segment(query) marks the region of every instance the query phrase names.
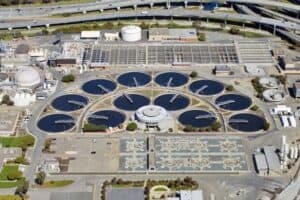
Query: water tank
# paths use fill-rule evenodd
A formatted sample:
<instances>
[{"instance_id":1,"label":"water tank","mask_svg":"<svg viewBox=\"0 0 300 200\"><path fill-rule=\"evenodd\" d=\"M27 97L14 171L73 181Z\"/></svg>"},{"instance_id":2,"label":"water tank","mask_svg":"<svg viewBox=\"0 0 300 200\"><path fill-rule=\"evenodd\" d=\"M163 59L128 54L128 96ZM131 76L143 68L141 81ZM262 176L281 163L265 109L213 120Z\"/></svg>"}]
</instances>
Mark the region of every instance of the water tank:
<instances>
[{"instance_id":1,"label":"water tank","mask_svg":"<svg viewBox=\"0 0 300 200\"><path fill-rule=\"evenodd\" d=\"M129 42L135 42L141 40L142 36L142 29L140 27L133 25L128 25L130 26L126 26L121 29L121 35L123 40Z\"/></svg>"}]
</instances>

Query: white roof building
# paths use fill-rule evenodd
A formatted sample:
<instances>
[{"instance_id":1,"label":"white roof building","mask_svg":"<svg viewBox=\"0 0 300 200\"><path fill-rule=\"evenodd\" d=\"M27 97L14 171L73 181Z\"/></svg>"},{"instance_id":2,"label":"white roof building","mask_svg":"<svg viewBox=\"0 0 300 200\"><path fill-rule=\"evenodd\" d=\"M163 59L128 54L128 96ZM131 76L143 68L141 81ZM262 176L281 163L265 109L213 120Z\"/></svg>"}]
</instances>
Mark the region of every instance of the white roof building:
<instances>
[{"instance_id":1,"label":"white roof building","mask_svg":"<svg viewBox=\"0 0 300 200\"><path fill-rule=\"evenodd\" d=\"M180 193L180 200L203 200L203 191L201 190L181 190Z\"/></svg>"},{"instance_id":2,"label":"white roof building","mask_svg":"<svg viewBox=\"0 0 300 200\"><path fill-rule=\"evenodd\" d=\"M273 146L264 146L263 148L266 158L266 159L268 166L269 170L269 174L275 173L279 171L280 171L281 167L280 165L280 161L278 156L275 151L276 151L275 147Z\"/></svg>"},{"instance_id":3,"label":"white roof building","mask_svg":"<svg viewBox=\"0 0 300 200\"><path fill-rule=\"evenodd\" d=\"M285 105L277 105L277 106L271 109L270 112L272 114L280 114L285 112L290 113L292 112L291 107L289 107Z\"/></svg>"},{"instance_id":4,"label":"white roof building","mask_svg":"<svg viewBox=\"0 0 300 200\"><path fill-rule=\"evenodd\" d=\"M257 153L253 155L255 156L254 157L257 170L260 175L266 175L266 174L268 171L268 167L265 155L261 153Z\"/></svg>"},{"instance_id":5,"label":"white roof building","mask_svg":"<svg viewBox=\"0 0 300 200\"><path fill-rule=\"evenodd\" d=\"M80 38L81 37L83 39L96 39L100 38L100 31L82 31L81 34Z\"/></svg>"}]
</instances>

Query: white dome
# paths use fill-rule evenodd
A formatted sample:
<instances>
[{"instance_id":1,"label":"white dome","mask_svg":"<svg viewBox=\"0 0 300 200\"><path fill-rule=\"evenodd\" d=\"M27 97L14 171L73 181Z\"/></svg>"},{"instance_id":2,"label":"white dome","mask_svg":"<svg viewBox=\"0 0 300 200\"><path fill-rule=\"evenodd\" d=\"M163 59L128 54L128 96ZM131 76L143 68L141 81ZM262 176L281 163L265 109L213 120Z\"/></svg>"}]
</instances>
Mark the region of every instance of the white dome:
<instances>
[{"instance_id":1,"label":"white dome","mask_svg":"<svg viewBox=\"0 0 300 200\"><path fill-rule=\"evenodd\" d=\"M158 123L166 118L168 115L167 111L162 107L154 105L147 105L142 107L141 107L136 111L136 115L139 121L141 121L147 123Z\"/></svg>"},{"instance_id":2,"label":"white dome","mask_svg":"<svg viewBox=\"0 0 300 200\"><path fill-rule=\"evenodd\" d=\"M18 71L15 75L15 81L18 86L25 87L32 87L37 85L40 84L41 80L40 73L39 75L38 71L31 67L23 67L18 70Z\"/></svg>"}]
</instances>

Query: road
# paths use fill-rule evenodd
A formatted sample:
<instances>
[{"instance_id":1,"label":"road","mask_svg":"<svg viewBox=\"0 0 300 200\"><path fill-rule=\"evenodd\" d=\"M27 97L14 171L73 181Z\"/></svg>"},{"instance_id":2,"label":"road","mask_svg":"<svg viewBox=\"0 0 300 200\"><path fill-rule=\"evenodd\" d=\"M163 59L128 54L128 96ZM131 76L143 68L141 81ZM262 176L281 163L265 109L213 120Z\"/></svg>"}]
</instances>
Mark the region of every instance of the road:
<instances>
[{"instance_id":1,"label":"road","mask_svg":"<svg viewBox=\"0 0 300 200\"><path fill-rule=\"evenodd\" d=\"M73 13L86 11L93 11L107 9L116 9L124 7L131 7L141 5L151 5L161 3L166 3L167 0L126 0L122 1L110 0L105 0L102 2L86 3L78 4L62 5L50 6L28 7L24 6L17 8L0 8L0 16L10 17L39 16L44 16L56 14L69 13ZM288 9L298 12L300 11L300 6L295 4L275 1L267 0L217 0L218 2L225 3L249 4L253 5L254 4L264 6L269 6ZM173 3L195 3L208 2L201 0L169 0L167 1Z\"/></svg>"},{"instance_id":2,"label":"road","mask_svg":"<svg viewBox=\"0 0 300 200\"><path fill-rule=\"evenodd\" d=\"M256 23L269 25L277 27L287 28L293 30L300 30L300 25L296 23L292 22L287 22L280 20L256 16L252 16L243 14L227 13L212 13L208 11L199 10L183 9L179 10L179 9L174 10L172 9L157 9L155 10L150 10L145 13L138 11L122 11L111 13L104 13L96 15L89 15L77 16L65 18L57 18L37 19L33 21L27 23L21 22L8 22L0 23L0 29L16 28L37 27L48 25L50 26L52 25L69 24L82 22L103 20L114 19L142 18L165 17L197 18L222 19L222 20L235 21L247 23L252 22Z\"/></svg>"}]
</instances>

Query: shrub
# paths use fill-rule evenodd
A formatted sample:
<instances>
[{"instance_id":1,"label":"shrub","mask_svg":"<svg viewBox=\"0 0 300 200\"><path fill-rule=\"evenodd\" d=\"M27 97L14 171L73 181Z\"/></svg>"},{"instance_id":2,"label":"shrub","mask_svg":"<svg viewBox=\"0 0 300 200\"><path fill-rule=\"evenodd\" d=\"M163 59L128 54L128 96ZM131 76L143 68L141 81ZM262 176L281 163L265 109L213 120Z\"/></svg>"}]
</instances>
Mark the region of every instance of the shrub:
<instances>
[{"instance_id":1,"label":"shrub","mask_svg":"<svg viewBox=\"0 0 300 200\"><path fill-rule=\"evenodd\" d=\"M238 34L239 34L240 30L238 27L234 26L230 28L232 29L229 30L230 33L235 35Z\"/></svg>"},{"instance_id":2,"label":"shrub","mask_svg":"<svg viewBox=\"0 0 300 200\"><path fill-rule=\"evenodd\" d=\"M94 132L96 131L105 132L107 128L105 125L98 125L91 123L86 123L85 125L84 123L83 131L86 132Z\"/></svg>"},{"instance_id":3,"label":"shrub","mask_svg":"<svg viewBox=\"0 0 300 200\"><path fill-rule=\"evenodd\" d=\"M29 188L29 183L28 181L24 181L19 185L18 185L16 189L15 194L23 196L25 194L26 194Z\"/></svg>"},{"instance_id":4,"label":"shrub","mask_svg":"<svg viewBox=\"0 0 300 200\"><path fill-rule=\"evenodd\" d=\"M265 130L265 131L269 129L270 128L270 124L266 121L265 121L263 126L263 130Z\"/></svg>"},{"instance_id":5,"label":"shrub","mask_svg":"<svg viewBox=\"0 0 300 200\"><path fill-rule=\"evenodd\" d=\"M212 130L215 131L219 130L221 127L221 123L216 121L211 125Z\"/></svg>"},{"instance_id":6,"label":"shrub","mask_svg":"<svg viewBox=\"0 0 300 200\"><path fill-rule=\"evenodd\" d=\"M129 131L135 131L137 128L137 124L135 122L131 122L127 125L126 130Z\"/></svg>"},{"instance_id":7,"label":"shrub","mask_svg":"<svg viewBox=\"0 0 300 200\"><path fill-rule=\"evenodd\" d=\"M233 91L234 90L234 86L230 85L229 84L226 88L227 91Z\"/></svg>"},{"instance_id":8,"label":"shrub","mask_svg":"<svg viewBox=\"0 0 300 200\"><path fill-rule=\"evenodd\" d=\"M15 105L14 104L14 102L10 100L10 96L9 95L5 95L2 97L2 101L1 104L5 104L9 106Z\"/></svg>"},{"instance_id":9,"label":"shrub","mask_svg":"<svg viewBox=\"0 0 300 200\"><path fill-rule=\"evenodd\" d=\"M256 105L253 105L250 109L250 110L255 111L256 111L260 108Z\"/></svg>"},{"instance_id":10,"label":"shrub","mask_svg":"<svg viewBox=\"0 0 300 200\"><path fill-rule=\"evenodd\" d=\"M199 74L195 71L192 71L189 76L192 78L196 78L198 75Z\"/></svg>"},{"instance_id":11,"label":"shrub","mask_svg":"<svg viewBox=\"0 0 300 200\"><path fill-rule=\"evenodd\" d=\"M191 125L186 125L183 130L183 131L188 132L194 132L196 129Z\"/></svg>"},{"instance_id":12,"label":"shrub","mask_svg":"<svg viewBox=\"0 0 300 200\"><path fill-rule=\"evenodd\" d=\"M198 40L201 41L206 41L206 37L205 33L199 33Z\"/></svg>"},{"instance_id":13,"label":"shrub","mask_svg":"<svg viewBox=\"0 0 300 200\"><path fill-rule=\"evenodd\" d=\"M64 76L63 75L62 82L67 82L65 83L72 82L75 80L75 76L73 74L69 74Z\"/></svg>"},{"instance_id":14,"label":"shrub","mask_svg":"<svg viewBox=\"0 0 300 200\"><path fill-rule=\"evenodd\" d=\"M37 175L35 180L36 184L42 185L44 183L46 176L45 172L39 172Z\"/></svg>"}]
</instances>

